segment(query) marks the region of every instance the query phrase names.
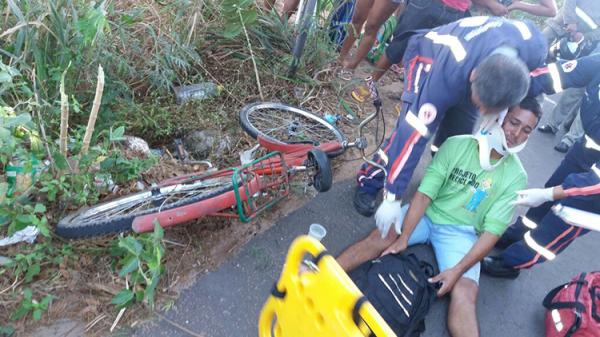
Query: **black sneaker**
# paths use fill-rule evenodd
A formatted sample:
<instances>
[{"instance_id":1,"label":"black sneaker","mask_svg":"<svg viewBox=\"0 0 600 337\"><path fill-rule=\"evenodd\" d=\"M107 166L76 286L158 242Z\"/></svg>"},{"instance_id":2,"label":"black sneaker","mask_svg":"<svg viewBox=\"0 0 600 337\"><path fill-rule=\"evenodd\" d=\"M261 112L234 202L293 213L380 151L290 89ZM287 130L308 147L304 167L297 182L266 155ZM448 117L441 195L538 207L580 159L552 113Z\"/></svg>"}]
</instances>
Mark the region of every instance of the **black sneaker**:
<instances>
[{"instance_id":1,"label":"black sneaker","mask_svg":"<svg viewBox=\"0 0 600 337\"><path fill-rule=\"evenodd\" d=\"M366 217L370 217L374 214L375 210L376 197L368 193L363 191L357 187L354 194L353 203L355 208L358 213Z\"/></svg>"},{"instance_id":2,"label":"black sneaker","mask_svg":"<svg viewBox=\"0 0 600 337\"><path fill-rule=\"evenodd\" d=\"M559 152L564 153L568 152L570 146L568 145L562 141L554 147L555 150Z\"/></svg>"},{"instance_id":3,"label":"black sneaker","mask_svg":"<svg viewBox=\"0 0 600 337\"><path fill-rule=\"evenodd\" d=\"M546 124L539 127L538 126L538 131L547 134L555 134L556 132L556 130L551 126L547 124Z\"/></svg>"},{"instance_id":4,"label":"black sneaker","mask_svg":"<svg viewBox=\"0 0 600 337\"><path fill-rule=\"evenodd\" d=\"M505 266L502 260L499 256L486 256L481 262L481 271L486 274L492 277L514 279L518 277L520 273L520 270L511 267Z\"/></svg>"}]
</instances>

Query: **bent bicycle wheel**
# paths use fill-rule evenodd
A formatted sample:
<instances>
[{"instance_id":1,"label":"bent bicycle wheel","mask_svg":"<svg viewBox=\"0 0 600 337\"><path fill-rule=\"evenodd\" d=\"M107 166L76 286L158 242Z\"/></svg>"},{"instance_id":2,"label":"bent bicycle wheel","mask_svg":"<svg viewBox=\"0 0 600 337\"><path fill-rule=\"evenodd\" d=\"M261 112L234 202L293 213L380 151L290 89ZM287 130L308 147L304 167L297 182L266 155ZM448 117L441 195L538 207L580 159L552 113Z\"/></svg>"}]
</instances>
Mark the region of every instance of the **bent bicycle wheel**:
<instances>
[{"instance_id":1,"label":"bent bicycle wheel","mask_svg":"<svg viewBox=\"0 0 600 337\"><path fill-rule=\"evenodd\" d=\"M260 136L272 142L284 144L310 143L316 146L325 143L335 141L341 143L345 141L345 137L336 127L320 117L312 113L286 104L270 102L259 102L247 105L240 110L240 123L242 128L251 136L256 139ZM344 149L340 148L338 151L328 152L328 157L334 157L343 153Z\"/></svg>"},{"instance_id":2,"label":"bent bicycle wheel","mask_svg":"<svg viewBox=\"0 0 600 337\"><path fill-rule=\"evenodd\" d=\"M93 206L81 209L60 220L55 231L57 235L66 238L82 238L131 231L133 221L136 217L160 212L207 200L227 192L233 190L233 183L230 171L221 171L207 175L192 175L181 180L171 179L166 184L138 193L125 196Z\"/></svg>"},{"instance_id":3,"label":"bent bicycle wheel","mask_svg":"<svg viewBox=\"0 0 600 337\"><path fill-rule=\"evenodd\" d=\"M292 51L292 62L288 70L287 76L293 78L299 66L301 57L303 53L304 48L307 37L314 20L314 15L316 12L316 0L306 0L302 7L298 12L298 33Z\"/></svg>"}]
</instances>

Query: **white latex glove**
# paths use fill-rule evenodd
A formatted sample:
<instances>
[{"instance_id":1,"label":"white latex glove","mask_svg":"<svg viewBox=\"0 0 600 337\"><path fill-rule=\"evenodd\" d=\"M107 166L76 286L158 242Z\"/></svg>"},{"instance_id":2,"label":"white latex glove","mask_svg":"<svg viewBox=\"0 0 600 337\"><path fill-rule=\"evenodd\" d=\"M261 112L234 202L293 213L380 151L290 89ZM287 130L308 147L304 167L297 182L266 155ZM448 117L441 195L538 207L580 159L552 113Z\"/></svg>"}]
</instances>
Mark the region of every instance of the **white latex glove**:
<instances>
[{"instance_id":1,"label":"white latex glove","mask_svg":"<svg viewBox=\"0 0 600 337\"><path fill-rule=\"evenodd\" d=\"M516 191L517 195L517 199L511 203L514 205L524 206L531 207L536 207L546 202L554 200L553 193L553 187L548 188L543 188L545 189L538 188Z\"/></svg>"},{"instance_id":2,"label":"white latex glove","mask_svg":"<svg viewBox=\"0 0 600 337\"><path fill-rule=\"evenodd\" d=\"M377 210L375 215L376 225L380 232L382 239L386 237L393 223L397 234L401 233L402 218L401 201L399 200L394 201L388 200L383 200Z\"/></svg>"}]
</instances>

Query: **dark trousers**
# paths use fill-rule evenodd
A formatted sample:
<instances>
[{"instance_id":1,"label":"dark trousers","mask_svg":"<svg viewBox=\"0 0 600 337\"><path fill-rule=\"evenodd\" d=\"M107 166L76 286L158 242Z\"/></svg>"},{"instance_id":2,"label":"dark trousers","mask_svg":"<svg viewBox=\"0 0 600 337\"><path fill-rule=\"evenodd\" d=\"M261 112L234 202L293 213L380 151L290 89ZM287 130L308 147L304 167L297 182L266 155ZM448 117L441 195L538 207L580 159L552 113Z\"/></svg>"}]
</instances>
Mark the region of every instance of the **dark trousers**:
<instances>
[{"instance_id":1,"label":"dark trousers","mask_svg":"<svg viewBox=\"0 0 600 337\"><path fill-rule=\"evenodd\" d=\"M600 213L600 196L589 196L585 197L571 197L558 201L545 203L528 211L525 216L530 220L537 224L537 228L531 230L531 237L538 245L542 246L556 254L560 253L572 243L576 238L588 233L588 230L570 225L554 214L551 210L552 205L559 203L563 205L591 212ZM559 166L545 184L545 188L560 185L565 188L576 187L578 181L570 174L587 172L600 155L597 151L586 149L581 139L569 151ZM507 266L518 268L528 268L536 264L546 261L544 257L528 246L523 237L530 229L523 224L523 218L519 218L504 234L501 240L514 243L506 248L500 255ZM573 186L565 186L565 181L569 181L568 185Z\"/></svg>"}]
</instances>

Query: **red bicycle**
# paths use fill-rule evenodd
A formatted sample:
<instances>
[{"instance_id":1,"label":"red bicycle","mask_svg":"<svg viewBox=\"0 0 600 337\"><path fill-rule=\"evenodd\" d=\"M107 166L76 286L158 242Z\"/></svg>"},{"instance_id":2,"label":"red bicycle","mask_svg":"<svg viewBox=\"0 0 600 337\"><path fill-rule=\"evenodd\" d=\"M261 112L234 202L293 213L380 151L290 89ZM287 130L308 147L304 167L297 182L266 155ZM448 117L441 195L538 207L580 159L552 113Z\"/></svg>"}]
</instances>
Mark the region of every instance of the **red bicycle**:
<instances>
[{"instance_id":1,"label":"red bicycle","mask_svg":"<svg viewBox=\"0 0 600 337\"><path fill-rule=\"evenodd\" d=\"M302 173L306 175L310 184L319 192L327 191L332 186L332 174L329 158L343 153L347 148L356 147L360 149L365 160L366 139L362 136L364 126L379 114L380 106L359 125L359 138L353 142L348 142L340 131L321 117L301 109L284 104L259 102L245 106L240 113L240 123L243 129L258 141L259 145L272 152L245 165L216 171L177 177L160 182L149 190L129 195L78 210L64 218L57 225L55 234L67 238L81 238L129 231L144 232L153 230L155 220L163 227L169 227L206 216L238 217L246 223L288 195L290 188L290 180Z\"/></svg>"}]
</instances>

